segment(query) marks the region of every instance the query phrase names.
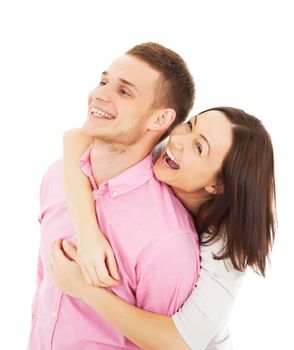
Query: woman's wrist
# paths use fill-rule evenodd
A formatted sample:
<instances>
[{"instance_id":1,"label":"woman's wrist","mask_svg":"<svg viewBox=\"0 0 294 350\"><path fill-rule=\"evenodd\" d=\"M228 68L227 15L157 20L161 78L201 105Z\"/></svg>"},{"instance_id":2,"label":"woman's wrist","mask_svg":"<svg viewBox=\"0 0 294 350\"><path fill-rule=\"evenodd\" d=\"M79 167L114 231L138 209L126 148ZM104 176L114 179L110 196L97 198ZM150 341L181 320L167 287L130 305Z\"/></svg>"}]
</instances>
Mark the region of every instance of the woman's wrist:
<instances>
[{"instance_id":1,"label":"woman's wrist","mask_svg":"<svg viewBox=\"0 0 294 350\"><path fill-rule=\"evenodd\" d=\"M75 225L76 230L76 235L78 239L82 239L86 237L89 238L98 238L102 236L104 237L97 223L93 224L85 223L80 223L82 224Z\"/></svg>"},{"instance_id":2,"label":"woman's wrist","mask_svg":"<svg viewBox=\"0 0 294 350\"><path fill-rule=\"evenodd\" d=\"M99 296L103 297L102 296L103 294L101 293L105 292L104 288L90 285L87 285L83 291L83 292L80 299L88 305L93 307L93 300L95 300L96 311L98 311L97 308L99 305Z\"/></svg>"}]
</instances>

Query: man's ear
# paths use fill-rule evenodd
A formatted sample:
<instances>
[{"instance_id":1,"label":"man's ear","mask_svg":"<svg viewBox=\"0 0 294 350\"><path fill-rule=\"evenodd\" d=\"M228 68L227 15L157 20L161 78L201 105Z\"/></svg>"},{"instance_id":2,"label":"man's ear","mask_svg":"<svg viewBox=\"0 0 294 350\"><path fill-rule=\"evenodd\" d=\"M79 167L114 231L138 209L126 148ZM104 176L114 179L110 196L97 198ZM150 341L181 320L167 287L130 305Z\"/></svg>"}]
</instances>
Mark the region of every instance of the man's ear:
<instances>
[{"instance_id":1,"label":"man's ear","mask_svg":"<svg viewBox=\"0 0 294 350\"><path fill-rule=\"evenodd\" d=\"M176 115L176 113L174 109L169 108L161 111L159 111L151 117L149 121L147 126L149 130L156 131L163 131L168 129L172 124L175 119Z\"/></svg>"},{"instance_id":2,"label":"man's ear","mask_svg":"<svg viewBox=\"0 0 294 350\"><path fill-rule=\"evenodd\" d=\"M223 193L224 189L222 184L221 183L219 184L213 184L209 185L204 188L207 192L214 195Z\"/></svg>"}]
</instances>

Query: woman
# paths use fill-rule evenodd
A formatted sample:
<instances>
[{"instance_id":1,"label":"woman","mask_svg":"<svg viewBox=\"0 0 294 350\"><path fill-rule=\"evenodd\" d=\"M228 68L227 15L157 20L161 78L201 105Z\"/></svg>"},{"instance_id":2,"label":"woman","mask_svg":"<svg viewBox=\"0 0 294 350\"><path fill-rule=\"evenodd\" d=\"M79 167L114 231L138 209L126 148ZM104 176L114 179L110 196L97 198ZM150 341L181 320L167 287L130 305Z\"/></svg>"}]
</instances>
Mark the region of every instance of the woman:
<instances>
[{"instance_id":1,"label":"woman","mask_svg":"<svg viewBox=\"0 0 294 350\"><path fill-rule=\"evenodd\" d=\"M245 271L249 265L262 275L265 275L266 262L272 246L275 230L274 208L275 196L274 167L273 152L270 137L260 121L254 117L238 109L227 107L220 107L205 111L174 129L170 136L168 146L155 163L154 170L157 179L169 185L187 209L193 214L196 228L202 242L201 256L202 262L202 269L197 285L181 309L172 317L163 316L139 309L125 302L105 289L91 286L85 291L86 284L78 264L65 259L62 267L56 265L53 258L50 261L49 271L56 284L63 292L82 299L117 328L128 338L143 349L226 349L230 348L226 324L232 304ZM83 233L78 246L79 256L73 247L64 241L62 245L65 252L75 260L82 261L87 254L87 248L91 258L91 244L98 229L92 198L92 189L76 164L82 153L78 146L84 149L93 141L74 133L65 136L65 182L70 208L76 228ZM113 278L100 281L83 262L83 271L87 281L108 285L115 282L115 264L111 256L111 249L105 239L98 232L98 239L106 266ZM218 151L205 135L213 131L214 138L231 138L229 150L221 163L216 165ZM215 132L214 119L220 112L230 124L231 136ZM169 153L171 145L177 154L176 158ZM52 256L57 253L53 249Z\"/></svg>"}]
</instances>

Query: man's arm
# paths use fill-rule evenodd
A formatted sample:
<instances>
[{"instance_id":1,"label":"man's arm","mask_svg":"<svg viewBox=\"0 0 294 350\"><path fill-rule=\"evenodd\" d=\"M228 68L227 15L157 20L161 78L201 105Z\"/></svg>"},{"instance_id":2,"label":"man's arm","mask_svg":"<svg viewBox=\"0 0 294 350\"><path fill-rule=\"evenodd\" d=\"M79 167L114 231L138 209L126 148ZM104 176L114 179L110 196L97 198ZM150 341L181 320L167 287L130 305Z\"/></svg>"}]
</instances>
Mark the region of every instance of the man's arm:
<instances>
[{"instance_id":1,"label":"man's arm","mask_svg":"<svg viewBox=\"0 0 294 350\"><path fill-rule=\"evenodd\" d=\"M36 285L35 291L32 303L32 320L35 316L37 311L38 293L39 294L40 285L44 275L44 270L40 254L40 249L39 251L37 264ZM48 181L47 173L46 173L43 178L41 183L39 196L40 210L38 217L38 221L41 226L42 223L44 213L43 208L43 207L49 184Z\"/></svg>"},{"instance_id":2,"label":"man's arm","mask_svg":"<svg viewBox=\"0 0 294 350\"><path fill-rule=\"evenodd\" d=\"M165 315L172 315L181 307L188 297L195 285L199 274L199 248L194 233L181 234L175 233L156 246L148 250L141 259L142 261L138 263L136 269L138 282L136 292L137 306L143 309Z\"/></svg>"},{"instance_id":3,"label":"man's arm","mask_svg":"<svg viewBox=\"0 0 294 350\"><path fill-rule=\"evenodd\" d=\"M36 286L36 287L32 303L32 318L33 320L37 312L37 308L38 296L41 282L43 278L44 273L43 268L42 262L40 257L40 253L39 252L37 267Z\"/></svg>"}]
</instances>

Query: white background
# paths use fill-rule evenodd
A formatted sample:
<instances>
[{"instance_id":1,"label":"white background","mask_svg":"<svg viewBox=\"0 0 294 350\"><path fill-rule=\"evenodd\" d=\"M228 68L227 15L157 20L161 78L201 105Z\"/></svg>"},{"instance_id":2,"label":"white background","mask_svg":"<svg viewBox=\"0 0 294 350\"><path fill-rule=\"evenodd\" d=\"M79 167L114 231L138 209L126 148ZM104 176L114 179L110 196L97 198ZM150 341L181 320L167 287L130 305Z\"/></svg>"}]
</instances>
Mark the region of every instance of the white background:
<instances>
[{"instance_id":1,"label":"white background","mask_svg":"<svg viewBox=\"0 0 294 350\"><path fill-rule=\"evenodd\" d=\"M2 1L0 7L1 63L0 67L1 163L1 244L0 249L1 285L0 289L1 349L25 349L30 326L30 306L33 293L39 240L39 226L37 220L39 205L39 188L42 176L50 163L62 155L62 132L69 128L81 126L86 117L87 93L98 83L100 74L115 59L135 44L147 41L156 41L177 51L187 62L197 84L197 97L194 112L217 105L230 105L242 108L262 119L272 136L275 149L279 228L272 258L272 266L265 280L250 271L242 287L232 315L232 336L236 350L289 349L293 347L291 340L293 321L292 255L293 247L292 213L293 179L292 174L293 150L293 50L293 13L290 9L290 1L161 1L40 1Z\"/></svg>"}]
</instances>

